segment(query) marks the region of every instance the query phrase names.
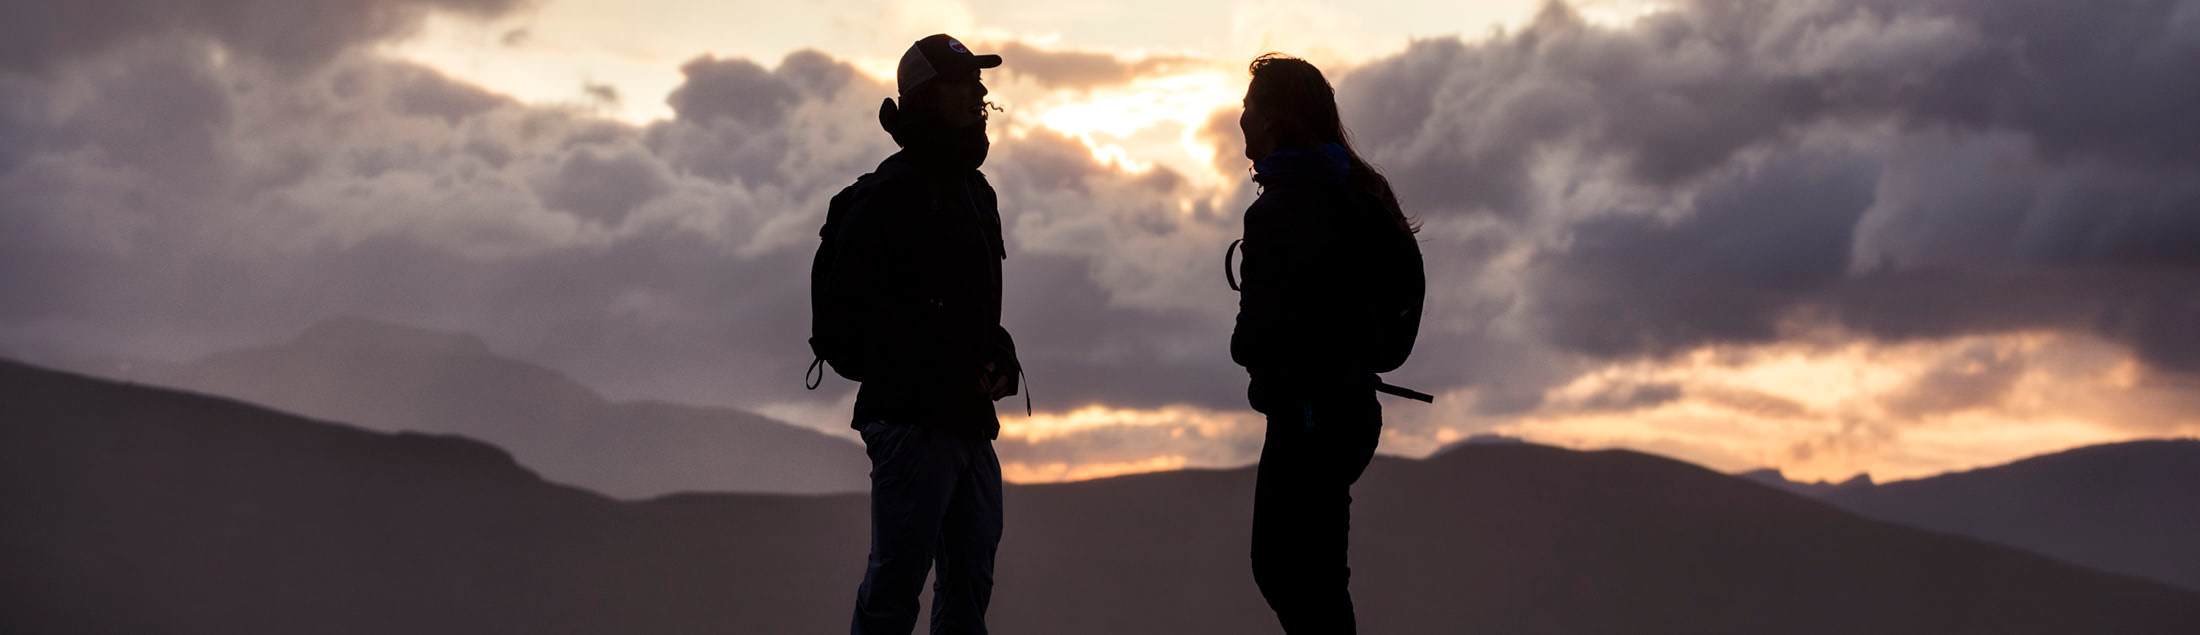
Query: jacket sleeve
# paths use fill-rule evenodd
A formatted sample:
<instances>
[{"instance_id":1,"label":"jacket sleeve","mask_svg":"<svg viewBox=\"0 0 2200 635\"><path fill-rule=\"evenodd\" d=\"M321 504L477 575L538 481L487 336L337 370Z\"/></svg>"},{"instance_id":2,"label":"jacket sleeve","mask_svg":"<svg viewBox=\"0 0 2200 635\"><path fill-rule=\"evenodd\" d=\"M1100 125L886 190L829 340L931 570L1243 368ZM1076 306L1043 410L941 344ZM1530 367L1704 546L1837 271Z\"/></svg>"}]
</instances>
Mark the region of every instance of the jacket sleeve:
<instances>
[{"instance_id":1,"label":"jacket sleeve","mask_svg":"<svg viewBox=\"0 0 2200 635\"><path fill-rule=\"evenodd\" d=\"M988 352L990 361L995 365L995 372L1012 382L1009 394L1015 394L1023 389L1021 373L1022 367L1017 355L1013 338L1004 327L994 326Z\"/></svg>"},{"instance_id":2,"label":"jacket sleeve","mask_svg":"<svg viewBox=\"0 0 2200 635\"><path fill-rule=\"evenodd\" d=\"M1345 301L1354 282L1341 274L1333 260L1339 239L1333 200L1320 191L1286 187L1269 188L1247 211L1241 264L1240 305L1231 343L1232 360L1251 370L1288 370L1303 366L1325 366L1335 361L1334 347L1339 335L1333 314L1339 302Z\"/></svg>"},{"instance_id":3,"label":"jacket sleeve","mask_svg":"<svg viewBox=\"0 0 2200 635\"><path fill-rule=\"evenodd\" d=\"M986 223L982 228L987 235L994 258L998 261L1006 259L1005 231L998 208L997 194L981 174L973 177L973 191L977 205L985 217ZM1014 342L1009 332L999 324L996 315L984 339L986 350L985 359L1003 371L1012 375L1021 369ZM989 291L997 302L1002 294L999 276L995 276Z\"/></svg>"},{"instance_id":4,"label":"jacket sleeve","mask_svg":"<svg viewBox=\"0 0 2200 635\"><path fill-rule=\"evenodd\" d=\"M1246 369L1280 365L1279 339L1289 326L1290 317L1287 312L1298 262L1306 256L1289 224L1294 220L1288 212L1270 200L1258 200L1247 210L1242 251L1239 308L1231 341L1232 359Z\"/></svg>"}]
</instances>

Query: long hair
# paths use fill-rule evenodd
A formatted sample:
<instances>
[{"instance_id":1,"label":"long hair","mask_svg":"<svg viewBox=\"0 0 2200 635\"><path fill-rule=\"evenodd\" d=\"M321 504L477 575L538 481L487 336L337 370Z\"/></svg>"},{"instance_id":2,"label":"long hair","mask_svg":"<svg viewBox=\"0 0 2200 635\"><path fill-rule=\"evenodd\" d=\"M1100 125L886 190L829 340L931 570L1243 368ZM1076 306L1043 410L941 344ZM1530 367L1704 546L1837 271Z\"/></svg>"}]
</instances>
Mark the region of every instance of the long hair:
<instances>
[{"instance_id":1,"label":"long hair","mask_svg":"<svg viewBox=\"0 0 2200 635\"><path fill-rule=\"evenodd\" d=\"M1333 87L1315 66L1304 60L1277 53L1267 53L1256 58L1249 65L1250 81L1247 98L1250 103L1258 103L1276 125L1279 147L1314 146L1333 143L1342 147L1349 159L1348 183L1382 203L1394 222L1407 231L1417 233L1419 225L1407 218L1387 178L1361 157L1350 143L1337 106Z\"/></svg>"}]
</instances>

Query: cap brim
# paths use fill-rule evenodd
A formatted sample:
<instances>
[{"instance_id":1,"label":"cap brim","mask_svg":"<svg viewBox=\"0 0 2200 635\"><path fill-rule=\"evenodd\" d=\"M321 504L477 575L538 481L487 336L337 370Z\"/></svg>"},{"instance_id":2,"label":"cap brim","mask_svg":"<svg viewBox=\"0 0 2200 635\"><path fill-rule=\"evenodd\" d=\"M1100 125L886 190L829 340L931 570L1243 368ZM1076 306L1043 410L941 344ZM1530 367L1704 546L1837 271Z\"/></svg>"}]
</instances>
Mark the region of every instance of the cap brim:
<instances>
[{"instance_id":1,"label":"cap brim","mask_svg":"<svg viewBox=\"0 0 2200 635\"><path fill-rule=\"evenodd\" d=\"M1003 61L1000 55L994 54L978 55L971 56L975 63L975 67L981 69L987 69L1001 66Z\"/></svg>"}]
</instances>

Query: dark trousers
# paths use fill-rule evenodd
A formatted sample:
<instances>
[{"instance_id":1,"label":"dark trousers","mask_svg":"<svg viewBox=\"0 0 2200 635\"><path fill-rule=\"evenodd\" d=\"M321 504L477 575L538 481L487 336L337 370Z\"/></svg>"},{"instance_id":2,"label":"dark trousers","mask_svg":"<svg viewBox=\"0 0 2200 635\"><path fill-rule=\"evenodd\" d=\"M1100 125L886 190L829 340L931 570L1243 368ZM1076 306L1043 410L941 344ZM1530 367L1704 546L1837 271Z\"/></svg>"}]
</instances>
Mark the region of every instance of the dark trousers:
<instances>
[{"instance_id":1,"label":"dark trousers","mask_svg":"<svg viewBox=\"0 0 2200 635\"><path fill-rule=\"evenodd\" d=\"M951 435L920 426L874 421L863 424L859 430L871 461L871 539L867 570L857 593L852 634L911 633L917 621L922 584L933 563L938 564L931 617L931 633L986 633L984 618L992 589L994 556L1003 530L1002 481L997 457L989 440Z\"/></svg>"},{"instance_id":2,"label":"dark trousers","mask_svg":"<svg viewBox=\"0 0 2200 635\"><path fill-rule=\"evenodd\" d=\"M1348 634L1356 631L1348 584L1350 572L1347 561L1351 487L1371 461L1381 430L1380 409L1371 390L1365 393L1303 402L1269 415L1266 438L1258 468L1252 536L1252 562L1255 581L1287 634Z\"/></svg>"}]
</instances>

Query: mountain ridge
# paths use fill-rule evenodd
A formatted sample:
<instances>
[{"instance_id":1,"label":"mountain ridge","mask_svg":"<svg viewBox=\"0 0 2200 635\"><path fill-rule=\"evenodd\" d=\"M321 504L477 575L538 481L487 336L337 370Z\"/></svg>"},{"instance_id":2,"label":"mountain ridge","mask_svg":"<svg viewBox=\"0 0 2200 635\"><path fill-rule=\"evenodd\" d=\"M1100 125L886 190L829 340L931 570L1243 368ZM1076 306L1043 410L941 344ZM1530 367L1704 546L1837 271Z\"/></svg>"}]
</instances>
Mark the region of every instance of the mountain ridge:
<instances>
[{"instance_id":1,"label":"mountain ridge","mask_svg":"<svg viewBox=\"0 0 2200 635\"><path fill-rule=\"evenodd\" d=\"M0 557L29 575L0 576L0 627L12 632L746 632L797 633L842 631L866 541L866 505L862 495L680 494L629 503L545 481L484 444L445 437L391 434L306 419L241 402L0 363L0 509ZM1466 447L1436 460L1378 459L1355 492L1354 585L1369 632L2029 633L2086 632L2185 633L2200 625L2200 595L2133 578L2099 573L2007 548L1860 518L1827 505L1655 455L1509 444ZM1260 632L1274 627L1245 570L1252 469L1171 472L1007 489L1010 529L1003 543L991 623L1005 633Z\"/></svg>"},{"instance_id":2,"label":"mountain ridge","mask_svg":"<svg viewBox=\"0 0 2200 635\"><path fill-rule=\"evenodd\" d=\"M1834 505L1866 516L1919 528L1970 536L2109 571L2133 574L2200 592L2200 500L2200 439L2151 439L2079 447L2035 456L2004 464L1860 488L1841 488L1821 497Z\"/></svg>"},{"instance_id":3,"label":"mountain ridge","mask_svg":"<svg viewBox=\"0 0 2200 635\"><path fill-rule=\"evenodd\" d=\"M317 323L284 342L227 351L146 373L139 380L201 392L231 396L311 416L387 430L412 430L457 433L494 442L550 478L623 498L637 498L688 490L818 493L863 491L869 484L854 467L868 465L856 442L740 410L649 401L613 401L554 369L497 354L479 337L347 316Z\"/></svg>"}]
</instances>

